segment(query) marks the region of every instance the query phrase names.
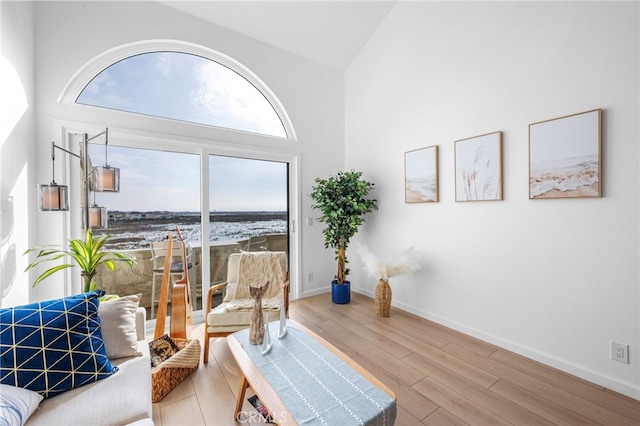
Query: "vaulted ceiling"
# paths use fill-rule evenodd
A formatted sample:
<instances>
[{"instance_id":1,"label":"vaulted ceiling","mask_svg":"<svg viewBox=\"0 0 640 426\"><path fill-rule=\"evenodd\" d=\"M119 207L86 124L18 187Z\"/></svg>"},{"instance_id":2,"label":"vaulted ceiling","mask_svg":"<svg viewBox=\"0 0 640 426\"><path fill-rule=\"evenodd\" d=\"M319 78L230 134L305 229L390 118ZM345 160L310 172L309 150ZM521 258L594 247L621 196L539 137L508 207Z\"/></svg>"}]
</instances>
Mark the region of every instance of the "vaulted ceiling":
<instances>
[{"instance_id":1,"label":"vaulted ceiling","mask_svg":"<svg viewBox=\"0 0 640 426\"><path fill-rule=\"evenodd\" d=\"M303 0L291 1L244 1L159 1L165 5L213 23L222 27L258 40L334 69L345 70L394 6L396 1L379 0L375 1L360 0L352 1L309 1Z\"/></svg>"}]
</instances>

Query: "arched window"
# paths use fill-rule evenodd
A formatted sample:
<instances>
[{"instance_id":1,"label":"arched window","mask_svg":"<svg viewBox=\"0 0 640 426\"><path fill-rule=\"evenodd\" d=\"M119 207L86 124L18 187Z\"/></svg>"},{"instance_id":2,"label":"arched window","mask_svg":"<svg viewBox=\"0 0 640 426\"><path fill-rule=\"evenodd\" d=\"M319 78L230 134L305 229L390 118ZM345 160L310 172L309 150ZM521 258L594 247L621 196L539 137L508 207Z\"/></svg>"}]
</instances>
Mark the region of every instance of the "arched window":
<instances>
[{"instance_id":1,"label":"arched window","mask_svg":"<svg viewBox=\"0 0 640 426\"><path fill-rule=\"evenodd\" d=\"M295 185L299 174L295 131L286 111L273 92L252 71L233 59L203 46L172 40L148 40L116 47L97 56L76 72L59 97L59 124L70 145L76 134L86 129L101 130L95 123L109 127L108 164L121 169L121 193L92 193L91 202L109 211L109 229L94 229L94 235L112 235L109 249L141 251L149 250L150 241L164 237L179 224L193 254L193 267L189 272L195 296L192 301L196 321L210 283L221 281L227 270L223 266L231 246L235 250L268 249L289 252L291 274L297 270L299 235L289 236L289 220L299 214L299 201ZM102 286L126 284L130 289L139 286L147 308L155 306L157 295L152 295L151 277L134 276L133 282L112 276L103 278ZM107 164L107 149L101 142L89 145L88 150L92 164ZM73 229L79 229L77 216L71 219ZM150 263L151 256L145 253L139 256ZM296 297L298 289L292 288L292 296Z\"/></svg>"},{"instance_id":2,"label":"arched window","mask_svg":"<svg viewBox=\"0 0 640 426\"><path fill-rule=\"evenodd\" d=\"M287 134L280 118L265 95L248 80L237 72L211 59L189 53L170 51L155 51L127 57L107 67L88 83L76 99L75 103L159 117L285 138Z\"/></svg>"}]
</instances>

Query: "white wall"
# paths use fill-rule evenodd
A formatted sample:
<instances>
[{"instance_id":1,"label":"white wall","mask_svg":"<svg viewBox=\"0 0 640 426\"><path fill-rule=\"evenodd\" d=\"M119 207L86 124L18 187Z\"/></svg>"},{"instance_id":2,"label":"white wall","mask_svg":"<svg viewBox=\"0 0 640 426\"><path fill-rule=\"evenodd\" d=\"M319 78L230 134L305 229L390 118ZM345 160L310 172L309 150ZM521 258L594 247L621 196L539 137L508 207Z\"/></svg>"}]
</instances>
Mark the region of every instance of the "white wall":
<instances>
[{"instance_id":1,"label":"white wall","mask_svg":"<svg viewBox=\"0 0 640 426\"><path fill-rule=\"evenodd\" d=\"M298 194L302 202L300 217L311 215L309 194L314 177L328 175L344 167L344 83L342 74L254 40L229 31L154 2L73 2L37 2L35 8L37 111L36 141L38 169L37 182L49 182L51 162L48 148L51 140L60 138L53 123L57 119L89 122L101 126L114 126L131 129L137 128L145 121L107 112L78 111L56 104L58 98L73 75L90 60L112 48L141 40L165 39L178 40L198 44L230 56L252 70L275 93L286 109L294 125L299 143L300 179ZM332 268L333 259L331 253L313 257L304 255L322 248L320 230L315 228L307 229L297 226L302 235L302 263L299 277L309 272ZM63 227L67 213L37 213L38 244L64 242ZM35 300L62 295L62 276L48 278L61 280L40 285L31 297ZM302 283L301 296L327 290L327 283L316 279L313 283ZM192 137L219 139L222 132L198 130ZM29 278L21 274L20 278L25 285L36 276Z\"/></svg>"},{"instance_id":2,"label":"white wall","mask_svg":"<svg viewBox=\"0 0 640 426\"><path fill-rule=\"evenodd\" d=\"M421 272L391 280L395 305L640 399L639 192L639 11L637 2L611 3L505 2L487 3L399 2L346 73L346 167L360 170L376 184L380 210L372 215L357 238L381 255L391 255L412 244L424 253ZM528 200L528 124L597 108L603 108L603 199ZM504 201L464 203L454 202L454 141L499 130L503 131ZM404 204L403 152L432 145L440 146L440 203ZM376 283L361 270L361 264L352 253L352 285L372 295ZM609 359L609 340L630 345L630 364L625 365Z\"/></svg>"},{"instance_id":3,"label":"white wall","mask_svg":"<svg viewBox=\"0 0 640 426\"><path fill-rule=\"evenodd\" d=\"M11 306L29 302L29 286L24 280L24 270L28 263L28 257L20 255L30 246L32 235L29 231L28 219L35 217L35 198L29 196L32 191L31 185L35 171L33 165L34 151L32 143L34 139L34 66L33 5L2 1L0 5L0 263L0 307Z\"/></svg>"}]
</instances>

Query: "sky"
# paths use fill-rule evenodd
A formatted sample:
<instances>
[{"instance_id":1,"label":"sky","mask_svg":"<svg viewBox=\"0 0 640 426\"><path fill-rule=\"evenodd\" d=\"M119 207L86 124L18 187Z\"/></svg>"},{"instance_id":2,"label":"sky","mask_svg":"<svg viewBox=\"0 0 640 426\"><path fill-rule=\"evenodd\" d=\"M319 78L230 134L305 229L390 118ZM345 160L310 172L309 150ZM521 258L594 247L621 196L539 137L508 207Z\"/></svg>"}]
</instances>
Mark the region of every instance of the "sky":
<instances>
[{"instance_id":1,"label":"sky","mask_svg":"<svg viewBox=\"0 0 640 426\"><path fill-rule=\"evenodd\" d=\"M173 52L155 52L130 57L112 65L96 76L85 88L77 99L78 103L282 137L286 134L277 114L265 97L247 80L235 72L211 60L195 55ZM108 146L108 164L121 169L121 193L95 193L96 203L111 210L130 211L200 211L200 161L198 155L113 146ZM283 211L287 209L287 165L283 163L218 156L210 156L208 163L210 176L210 211L252 210ZM89 151L94 166L104 164L104 145L91 144Z\"/></svg>"},{"instance_id":2,"label":"sky","mask_svg":"<svg viewBox=\"0 0 640 426\"><path fill-rule=\"evenodd\" d=\"M200 211L200 160L198 155L113 146L109 145L108 162L110 166L120 168L121 183L119 193L95 193L96 203L113 211ZM210 155L209 160L209 183L210 211L287 211L287 163ZM102 165L104 161L104 146L92 144L89 149L93 165Z\"/></svg>"}]
</instances>

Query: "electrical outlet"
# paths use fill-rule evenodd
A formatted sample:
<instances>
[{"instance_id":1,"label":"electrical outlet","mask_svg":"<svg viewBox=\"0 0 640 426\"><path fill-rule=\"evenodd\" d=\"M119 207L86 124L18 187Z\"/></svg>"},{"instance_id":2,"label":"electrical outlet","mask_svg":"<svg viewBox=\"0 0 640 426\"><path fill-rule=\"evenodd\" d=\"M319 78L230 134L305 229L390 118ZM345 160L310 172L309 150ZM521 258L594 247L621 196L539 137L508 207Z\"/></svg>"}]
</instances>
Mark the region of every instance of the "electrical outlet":
<instances>
[{"instance_id":1,"label":"electrical outlet","mask_svg":"<svg viewBox=\"0 0 640 426\"><path fill-rule=\"evenodd\" d=\"M309 227L313 226L313 217L306 217L306 226Z\"/></svg>"},{"instance_id":2,"label":"electrical outlet","mask_svg":"<svg viewBox=\"0 0 640 426\"><path fill-rule=\"evenodd\" d=\"M307 282L309 283L313 282L314 278L314 274L312 273L308 273L307 276Z\"/></svg>"},{"instance_id":3,"label":"electrical outlet","mask_svg":"<svg viewBox=\"0 0 640 426\"><path fill-rule=\"evenodd\" d=\"M629 363L629 356L628 352L629 350L629 346L617 342L611 341L611 359L617 361L627 364Z\"/></svg>"}]
</instances>

